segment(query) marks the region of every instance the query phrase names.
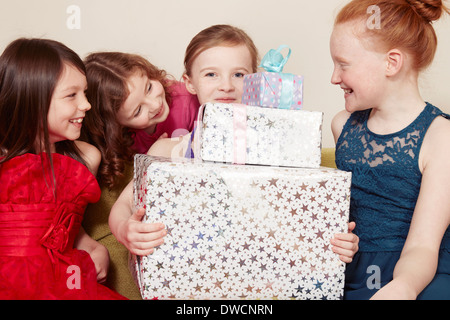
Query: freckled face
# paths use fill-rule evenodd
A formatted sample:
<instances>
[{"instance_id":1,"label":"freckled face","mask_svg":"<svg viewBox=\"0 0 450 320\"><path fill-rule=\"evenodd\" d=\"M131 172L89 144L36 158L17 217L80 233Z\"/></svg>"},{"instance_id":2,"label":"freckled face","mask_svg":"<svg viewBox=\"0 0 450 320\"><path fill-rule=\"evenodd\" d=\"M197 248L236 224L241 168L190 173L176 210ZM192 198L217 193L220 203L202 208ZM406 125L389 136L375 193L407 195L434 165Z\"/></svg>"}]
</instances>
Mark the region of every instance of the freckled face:
<instances>
[{"instance_id":1,"label":"freckled face","mask_svg":"<svg viewBox=\"0 0 450 320\"><path fill-rule=\"evenodd\" d=\"M343 23L335 26L330 41L330 50L334 65L334 69L331 80L333 84L338 85L344 90L345 106L348 112L352 112L357 110L361 110L373 107L379 103L379 99L383 96L383 89L386 82L385 76L386 60L385 61L386 54L367 49L367 44L363 43L355 34L355 27L353 23Z\"/></svg>"}]
</instances>

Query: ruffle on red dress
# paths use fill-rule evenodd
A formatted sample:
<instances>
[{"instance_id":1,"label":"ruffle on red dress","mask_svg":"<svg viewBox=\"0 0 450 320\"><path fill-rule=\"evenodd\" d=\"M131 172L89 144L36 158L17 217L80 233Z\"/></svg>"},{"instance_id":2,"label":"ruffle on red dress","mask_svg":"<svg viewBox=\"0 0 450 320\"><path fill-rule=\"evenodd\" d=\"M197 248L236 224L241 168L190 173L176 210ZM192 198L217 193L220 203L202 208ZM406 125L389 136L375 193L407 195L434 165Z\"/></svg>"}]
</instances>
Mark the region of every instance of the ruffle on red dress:
<instances>
[{"instance_id":1,"label":"ruffle on red dress","mask_svg":"<svg viewBox=\"0 0 450 320\"><path fill-rule=\"evenodd\" d=\"M0 299L125 299L121 295L98 283L94 264L88 253L74 248L74 242L80 229L84 211L88 203L98 202L101 192L99 186L95 178L85 166L70 157L58 154L52 154L55 182L51 173L48 169L44 171L42 160L48 156L43 153L38 155L27 154L13 158L0 166Z\"/></svg>"}]
</instances>

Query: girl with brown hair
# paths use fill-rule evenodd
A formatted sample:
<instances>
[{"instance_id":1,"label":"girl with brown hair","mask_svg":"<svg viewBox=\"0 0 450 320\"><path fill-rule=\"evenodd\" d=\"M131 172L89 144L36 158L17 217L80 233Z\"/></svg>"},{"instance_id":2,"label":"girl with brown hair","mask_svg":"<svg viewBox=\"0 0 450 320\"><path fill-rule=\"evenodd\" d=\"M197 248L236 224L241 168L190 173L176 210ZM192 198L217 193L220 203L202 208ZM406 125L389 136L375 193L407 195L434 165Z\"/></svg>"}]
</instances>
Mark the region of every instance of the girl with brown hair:
<instances>
[{"instance_id":1,"label":"girl with brown hair","mask_svg":"<svg viewBox=\"0 0 450 320\"><path fill-rule=\"evenodd\" d=\"M109 262L107 249L95 241L86 234L81 226L84 211L88 203L96 202L100 197L100 189L95 177L100 160L100 154L96 148L84 142L77 141L86 113L91 107L85 96L87 84L84 64L77 54L59 42L45 39L19 39L12 42L4 51L0 58L0 272L0 299L123 299L120 295L99 284L105 280Z\"/></svg>"},{"instance_id":2,"label":"girl with brown hair","mask_svg":"<svg viewBox=\"0 0 450 320\"><path fill-rule=\"evenodd\" d=\"M100 150L102 157L98 177L100 182L112 189L123 174L126 162L132 160L134 153L146 153L153 143L161 137L182 135L192 130L196 119L199 105L197 98L186 90L185 85L172 79L165 71L158 68L141 56L133 54L118 52L96 52L87 56L85 60L87 72L88 85L87 96L92 106L92 110L86 117L82 132L82 139L93 144Z\"/></svg>"}]
</instances>

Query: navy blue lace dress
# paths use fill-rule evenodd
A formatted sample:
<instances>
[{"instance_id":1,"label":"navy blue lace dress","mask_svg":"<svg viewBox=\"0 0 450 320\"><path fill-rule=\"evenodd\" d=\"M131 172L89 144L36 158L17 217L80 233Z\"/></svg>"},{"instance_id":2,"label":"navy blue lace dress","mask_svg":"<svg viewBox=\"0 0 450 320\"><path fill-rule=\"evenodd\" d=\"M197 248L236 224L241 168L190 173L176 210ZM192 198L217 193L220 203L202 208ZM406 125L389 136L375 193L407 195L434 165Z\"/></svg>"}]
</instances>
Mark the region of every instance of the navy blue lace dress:
<instances>
[{"instance_id":1,"label":"navy blue lace dress","mask_svg":"<svg viewBox=\"0 0 450 320\"><path fill-rule=\"evenodd\" d=\"M345 299L369 299L380 288L392 280L393 272L405 242L420 189L422 176L419 168L418 159L423 139L432 121L439 116L449 117L428 102L421 114L407 127L399 132L387 135L379 135L370 131L366 125L371 110L359 111L352 114L345 125L336 145L336 164L339 169L352 172L350 220L357 222L354 232L360 237L359 250L354 257L353 262L347 265L346 274ZM418 299L450 299L450 231L448 227L441 244L438 267L435 279L419 294Z\"/></svg>"}]
</instances>

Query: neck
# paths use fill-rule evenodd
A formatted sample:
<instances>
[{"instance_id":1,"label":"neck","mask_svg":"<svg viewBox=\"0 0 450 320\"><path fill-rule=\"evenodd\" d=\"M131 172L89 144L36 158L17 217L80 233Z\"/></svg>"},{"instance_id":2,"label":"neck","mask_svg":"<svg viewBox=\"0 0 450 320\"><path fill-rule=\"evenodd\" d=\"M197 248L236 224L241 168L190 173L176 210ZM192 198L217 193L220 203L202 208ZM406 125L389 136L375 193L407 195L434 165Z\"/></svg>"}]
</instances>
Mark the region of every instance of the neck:
<instances>
[{"instance_id":1,"label":"neck","mask_svg":"<svg viewBox=\"0 0 450 320\"><path fill-rule=\"evenodd\" d=\"M155 133L156 129L156 124L153 125L143 130L148 134L150 135L154 133Z\"/></svg>"},{"instance_id":2,"label":"neck","mask_svg":"<svg viewBox=\"0 0 450 320\"><path fill-rule=\"evenodd\" d=\"M38 141L36 141L35 144L35 150L36 154L38 154L42 152L46 152L44 143L42 143ZM55 153L56 151L55 143L50 143L50 153Z\"/></svg>"},{"instance_id":3,"label":"neck","mask_svg":"<svg viewBox=\"0 0 450 320\"><path fill-rule=\"evenodd\" d=\"M381 100L378 106L374 106L370 115L368 125L371 130L372 131L379 134L387 134L397 132L408 126L412 122L413 122L422 111L426 105L420 94L418 86L417 77L410 77L407 79L390 79L391 82L386 91L385 98Z\"/></svg>"}]
</instances>

